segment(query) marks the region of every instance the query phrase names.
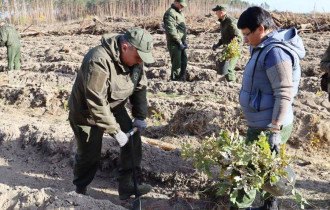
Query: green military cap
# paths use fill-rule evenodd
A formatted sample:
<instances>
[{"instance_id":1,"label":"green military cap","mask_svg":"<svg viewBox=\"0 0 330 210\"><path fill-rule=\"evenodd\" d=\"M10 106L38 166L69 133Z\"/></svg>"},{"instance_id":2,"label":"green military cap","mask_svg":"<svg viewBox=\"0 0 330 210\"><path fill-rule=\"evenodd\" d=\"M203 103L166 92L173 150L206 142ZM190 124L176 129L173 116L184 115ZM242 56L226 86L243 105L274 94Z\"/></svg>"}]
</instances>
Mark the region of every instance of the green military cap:
<instances>
[{"instance_id":1,"label":"green military cap","mask_svg":"<svg viewBox=\"0 0 330 210\"><path fill-rule=\"evenodd\" d=\"M175 0L175 1L180 3L183 7L187 7L187 5L186 0Z\"/></svg>"},{"instance_id":2,"label":"green military cap","mask_svg":"<svg viewBox=\"0 0 330 210\"><path fill-rule=\"evenodd\" d=\"M146 63L154 63L155 61L152 55L153 43L153 39L150 33L147 31L143 29L139 28L134 28L129 30L124 34L124 38L137 49L137 51L141 59Z\"/></svg>"},{"instance_id":3,"label":"green military cap","mask_svg":"<svg viewBox=\"0 0 330 210\"><path fill-rule=\"evenodd\" d=\"M226 5L218 4L220 5L217 5L214 9L213 7L212 11L226 11L227 8Z\"/></svg>"}]
</instances>

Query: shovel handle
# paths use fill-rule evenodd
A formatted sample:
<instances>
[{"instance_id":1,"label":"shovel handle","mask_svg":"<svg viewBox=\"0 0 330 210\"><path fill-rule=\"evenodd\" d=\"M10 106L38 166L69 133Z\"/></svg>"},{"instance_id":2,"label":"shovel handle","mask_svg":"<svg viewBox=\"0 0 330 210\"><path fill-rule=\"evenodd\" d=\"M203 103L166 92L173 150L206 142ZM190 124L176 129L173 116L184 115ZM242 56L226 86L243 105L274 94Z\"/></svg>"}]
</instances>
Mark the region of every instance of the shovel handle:
<instances>
[{"instance_id":1,"label":"shovel handle","mask_svg":"<svg viewBox=\"0 0 330 210\"><path fill-rule=\"evenodd\" d=\"M128 132L129 136L133 136L134 134L135 133L139 130L137 129L139 128L135 127L133 128L129 131Z\"/></svg>"}]
</instances>

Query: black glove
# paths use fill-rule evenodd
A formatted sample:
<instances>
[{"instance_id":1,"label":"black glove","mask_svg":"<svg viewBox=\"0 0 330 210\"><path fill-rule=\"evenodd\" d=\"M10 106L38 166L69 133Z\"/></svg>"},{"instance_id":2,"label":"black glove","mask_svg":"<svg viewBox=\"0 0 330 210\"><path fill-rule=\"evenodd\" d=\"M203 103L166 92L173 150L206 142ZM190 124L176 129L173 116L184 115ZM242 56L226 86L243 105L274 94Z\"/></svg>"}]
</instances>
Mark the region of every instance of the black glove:
<instances>
[{"instance_id":1,"label":"black glove","mask_svg":"<svg viewBox=\"0 0 330 210\"><path fill-rule=\"evenodd\" d=\"M185 50L187 47L182 43L181 45L180 43L180 47L179 45L180 50Z\"/></svg>"},{"instance_id":2,"label":"black glove","mask_svg":"<svg viewBox=\"0 0 330 210\"><path fill-rule=\"evenodd\" d=\"M135 119L133 123L133 127L137 127L140 132L143 132L144 130L147 126L147 124L145 120L143 120Z\"/></svg>"},{"instance_id":3,"label":"black glove","mask_svg":"<svg viewBox=\"0 0 330 210\"><path fill-rule=\"evenodd\" d=\"M214 51L219 47L221 46L218 44L214 44L212 47L213 52Z\"/></svg>"},{"instance_id":4,"label":"black glove","mask_svg":"<svg viewBox=\"0 0 330 210\"><path fill-rule=\"evenodd\" d=\"M269 135L268 142L269 142L271 151L274 151L275 150L277 154L278 154L280 150L281 138L280 132L271 132L270 137Z\"/></svg>"}]
</instances>

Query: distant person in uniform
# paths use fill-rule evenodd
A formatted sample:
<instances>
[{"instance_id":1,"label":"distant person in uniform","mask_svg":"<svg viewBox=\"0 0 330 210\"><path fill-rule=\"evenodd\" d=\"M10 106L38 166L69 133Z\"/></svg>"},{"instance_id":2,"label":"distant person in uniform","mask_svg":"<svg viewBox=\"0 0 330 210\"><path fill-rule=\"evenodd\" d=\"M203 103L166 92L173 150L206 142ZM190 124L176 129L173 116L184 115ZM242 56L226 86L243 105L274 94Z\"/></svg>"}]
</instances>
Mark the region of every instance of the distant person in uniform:
<instances>
[{"instance_id":1,"label":"distant person in uniform","mask_svg":"<svg viewBox=\"0 0 330 210\"><path fill-rule=\"evenodd\" d=\"M241 32L237 27L237 20L227 14L227 7L224 5L219 4L214 8L211 10L217 13L216 14L220 23L221 37L217 44L216 42L212 47L214 51L222 45L226 45L230 43L235 37L237 37L239 46L240 47L239 52L241 51L243 43L243 37ZM228 68L228 72L225 76L227 80L228 81L232 82L236 82L235 67L239 58L240 57L236 57L228 61L229 63Z\"/></svg>"},{"instance_id":2,"label":"distant person in uniform","mask_svg":"<svg viewBox=\"0 0 330 210\"><path fill-rule=\"evenodd\" d=\"M20 36L18 31L12 27L4 24L6 23L1 21L0 26L0 45L1 47L6 46L7 50L8 70L20 70L20 59L21 55L20 48L21 48L20 41Z\"/></svg>"},{"instance_id":3,"label":"distant person in uniform","mask_svg":"<svg viewBox=\"0 0 330 210\"><path fill-rule=\"evenodd\" d=\"M95 47L88 52L85 56L73 86L69 101L69 118L70 124L74 132L78 147L74 164L74 175L73 184L76 185L76 192L82 194L86 194L87 187L92 181L99 166L102 142L103 133L109 134L120 144L119 182L119 198L123 200L127 199L134 194L134 185L132 179L132 158L131 145L127 143L130 135L128 133L133 127L137 127L138 131L132 136L134 144L135 162L134 164L139 170L142 156L142 146L140 132L146 128L147 124L145 120L147 116L147 103L146 94L147 80L145 72L143 69L143 62L148 63L153 63L154 59L152 55L153 43L152 36L147 31L137 28L129 30L123 35L112 36L104 35L101 40L101 45ZM139 195L145 194L151 191L152 187L147 184L138 184L137 189ZM132 106L132 115L134 119L133 123L127 112L125 105L129 99Z\"/></svg>"},{"instance_id":4,"label":"distant person in uniform","mask_svg":"<svg viewBox=\"0 0 330 210\"><path fill-rule=\"evenodd\" d=\"M330 103L330 42L329 45L326 51L321 60L320 67L321 65L321 71L322 69L325 73L322 77L321 84L322 90L328 92L328 99Z\"/></svg>"},{"instance_id":5,"label":"distant person in uniform","mask_svg":"<svg viewBox=\"0 0 330 210\"><path fill-rule=\"evenodd\" d=\"M271 151L279 152L280 145L286 143L292 132L294 120L294 114L292 105L294 98L297 94L301 76L300 60L305 56L305 50L302 39L298 36L298 31L294 28L282 30L278 30L270 13L260 7L250 7L242 13L239 18L237 26L241 30L246 42L251 46L250 49L251 58L245 67L242 81L242 85L239 96L239 101L248 126L246 143L254 142L263 131L270 145ZM230 204L232 210L240 208L274 210L278 210L277 198L267 192L264 197L265 199L263 207L258 208L249 208L255 199L256 191L252 190L248 193L243 190L238 190L238 196L235 202ZM283 196L286 192L283 187L275 193ZM294 177L292 170L288 172L289 180Z\"/></svg>"},{"instance_id":6,"label":"distant person in uniform","mask_svg":"<svg viewBox=\"0 0 330 210\"><path fill-rule=\"evenodd\" d=\"M167 42L167 46L169 51L172 66L171 71L171 75L170 79L173 81L177 81L179 80L184 81L186 76L187 60L188 62L186 51L187 47L188 49L188 44L186 40L187 36L186 27L185 17L183 12L183 8L187 6L186 0L175 0L171 7L165 13L163 18L165 29Z\"/></svg>"}]
</instances>

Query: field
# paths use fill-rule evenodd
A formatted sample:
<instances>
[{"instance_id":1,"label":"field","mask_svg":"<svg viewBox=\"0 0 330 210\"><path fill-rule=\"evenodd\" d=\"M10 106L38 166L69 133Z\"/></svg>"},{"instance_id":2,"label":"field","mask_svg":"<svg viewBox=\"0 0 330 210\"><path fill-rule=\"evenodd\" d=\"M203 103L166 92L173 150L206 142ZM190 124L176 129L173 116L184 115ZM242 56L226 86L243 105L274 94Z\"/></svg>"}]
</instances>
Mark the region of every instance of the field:
<instances>
[{"instance_id":1,"label":"field","mask_svg":"<svg viewBox=\"0 0 330 210\"><path fill-rule=\"evenodd\" d=\"M246 44L236 69L238 78L238 84L226 82L223 76L217 75L215 69L215 54L210 47L219 39L218 26L215 17L195 16L187 19L189 30L188 38L190 47L187 51L188 55L187 82L170 82L169 78L171 65L169 55L167 51L165 35L161 33L160 19L134 18L108 18L101 21L95 19L50 25L25 27L20 25L22 52L22 71L6 72L6 48L0 48L0 209L52 209L56 208L97 209L113 209L130 208L131 201L119 201L117 190L117 172L119 148L110 136L104 136L101 166L89 189L89 196L84 196L74 193L72 165L75 151L75 143L72 131L67 120L68 113L67 102L76 75L84 55L93 47L100 44L101 35L105 33L117 34L136 26L144 26L154 35L154 56L157 62L145 68L148 79L148 127L143 137L142 179L153 186L153 191L142 198L143 209L225 209L229 202L227 196L213 198L206 189L211 186L214 180L210 180L203 174L197 173L191 163L183 161L180 152L181 143L189 142L197 147L206 135L219 134L220 128L232 131L238 130L242 135L246 134L246 124L238 102L238 95L244 67L249 58L249 49ZM319 67L320 60L329 43L330 31L322 30L314 33L300 31L308 55L301 61L302 77L298 93L294 102L295 121L293 133L288 143L287 151L295 158L292 165L297 177L297 187L314 206L306 208L330 209L330 158L329 154L330 126L330 104L327 100L327 93L320 91L320 77L322 73ZM299 209L291 196L280 198L280 209Z\"/></svg>"}]
</instances>

